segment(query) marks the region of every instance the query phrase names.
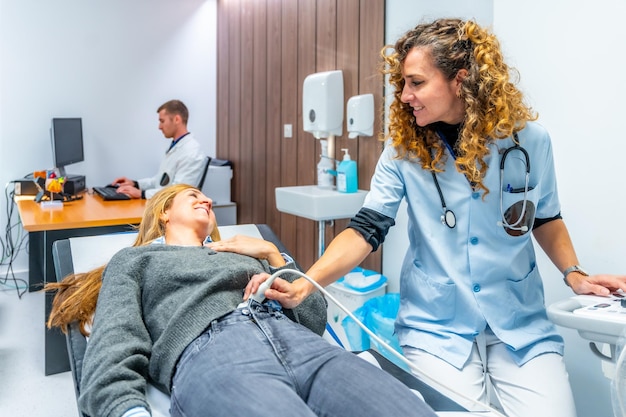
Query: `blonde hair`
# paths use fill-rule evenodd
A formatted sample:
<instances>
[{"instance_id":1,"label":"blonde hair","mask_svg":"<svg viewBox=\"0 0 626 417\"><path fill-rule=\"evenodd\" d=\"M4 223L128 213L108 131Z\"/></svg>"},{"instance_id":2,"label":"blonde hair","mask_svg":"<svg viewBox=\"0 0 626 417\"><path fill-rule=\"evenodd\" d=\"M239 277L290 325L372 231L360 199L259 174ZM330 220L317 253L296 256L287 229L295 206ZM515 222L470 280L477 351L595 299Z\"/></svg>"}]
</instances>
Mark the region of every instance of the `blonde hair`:
<instances>
[{"instance_id":1,"label":"blonde hair","mask_svg":"<svg viewBox=\"0 0 626 417\"><path fill-rule=\"evenodd\" d=\"M46 284L44 291L56 291L52 305L52 309L47 324L48 328L59 327L65 334L71 322L78 321L80 332L87 337L89 333L86 326L91 325L102 281L102 275L106 266L104 265L85 273L73 274L66 277L60 282ZM165 234L165 225L160 216L170 208L175 197L180 193L188 189L198 189L195 187L184 184L175 184L159 191L147 202L138 231L137 237L132 246L142 246ZM216 226L211 233L211 240L220 241L220 235Z\"/></svg>"},{"instance_id":2,"label":"blonde hair","mask_svg":"<svg viewBox=\"0 0 626 417\"><path fill-rule=\"evenodd\" d=\"M465 104L465 117L460 130L457 146L456 168L478 189L489 191L482 182L487 169L485 158L489 153L487 146L493 140L506 138L523 129L527 121L536 119L537 115L523 101L523 95L510 79L511 71L517 75L517 71L508 67L504 61L497 37L474 22L457 19L439 19L431 23L421 24L406 33L393 45L386 45L381 52L384 67L382 73L389 76L389 83L395 88L393 101L390 107L388 133L384 140L389 139L397 151L399 158L415 158L421 162L422 168L436 172L442 171L445 146L432 126L421 127L417 125L410 104L402 102L401 97L405 83L402 72L404 62L409 52L415 48L423 48L429 51L435 65L449 81L455 78L461 68L467 70L468 74L462 81L460 95Z\"/></svg>"}]
</instances>

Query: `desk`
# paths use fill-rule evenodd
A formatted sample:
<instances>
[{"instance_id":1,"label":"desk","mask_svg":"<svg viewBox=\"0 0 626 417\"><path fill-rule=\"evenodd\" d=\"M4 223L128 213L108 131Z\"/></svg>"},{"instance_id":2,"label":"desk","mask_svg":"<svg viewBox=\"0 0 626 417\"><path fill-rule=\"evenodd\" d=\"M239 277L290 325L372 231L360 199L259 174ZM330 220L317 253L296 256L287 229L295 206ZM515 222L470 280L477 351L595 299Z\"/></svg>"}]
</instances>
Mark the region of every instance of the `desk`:
<instances>
[{"instance_id":1,"label":"desk","mask_svg":"<svg viewBox=\"0 0 626 417\"><path fill-rule=\"evenodd\" d=\"M146 204L145 200L104 201L99 197L84 192L82 199L65 203L60 208L42 208L39 204L34 202L33 196L20 196L15 198L22 225L29 234L29 291L40 290L45 282L56 282L52 260L52 243L57 240L73 237L96 235L132 230L133 226L140 222ZM69 363L66 352L64 335L57 329L45 330L45 376L69 370ZM52 305L53 294L45 294L45 318L46 322Z\"/></svg>"},{"instance_id":2,"label":"desk","mask_svg":"<svg viewBox=\"0 0 626 417\"><path fill-rule=\"evenodd\" d=\"M16 202L20 218L24 229L29 232L29 287L31 291L41 289L44 282L55 281L54 273L52 268L50 247L55 240L77 236L95 235L128 230L140 222L145 206L146 200L135 200L105 201L98 197L85 192L82 199L64 203L62 207L54 208L43 208L33 200L33 196L24 196L16 197Z\"/></svg>"}]
</instances>

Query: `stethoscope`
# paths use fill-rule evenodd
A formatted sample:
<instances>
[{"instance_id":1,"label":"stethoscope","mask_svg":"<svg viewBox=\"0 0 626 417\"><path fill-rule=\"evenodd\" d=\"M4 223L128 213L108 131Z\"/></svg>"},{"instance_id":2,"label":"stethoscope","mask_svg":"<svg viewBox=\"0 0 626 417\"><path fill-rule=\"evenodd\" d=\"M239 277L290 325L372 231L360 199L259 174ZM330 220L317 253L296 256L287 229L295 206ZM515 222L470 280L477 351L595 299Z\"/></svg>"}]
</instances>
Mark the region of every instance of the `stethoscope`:
<instances>
[{"instance_id":1,"label":"stethoscope","mask_svg":"<svg viewBox=\"0 0 626 417\"><path fill-rule=\"evenodd\" d=\"M527 225L520 225L525 219L527 209L529 185L530 167L530 159L527 151L523 147L519 145L519 141L517 133L513 133L515 145L506 149L502 156L500 164L500 206L501 220L497 222L497 225L516 231L527 232L529 229ZM526 169L525 178L525 182L523 190L524 194L522 206L520 214L515 222L511 223L507 221L503 207L504 181L504 168L507 155L513 151L519 151L524 155ZM507 184L507 192L520 192L521 190L511 189Z\"/></svg>"},{"instance_id":2,"label":"stethoscope","mask_svg":"<svg viewBox=\"0 0 626 417\"><path fill-rule=\"evenodd\" d=\"M497 223L497 225L513 230L520 231L524 233L528 231L528 226L524 225L520 226L520 223L524 221L527 209L527 197L529 189L530 165L530 159L527 151L520 145L517 133L513 133L515 145L506 149L502 155L500 163L500 210L501 218ZM524 157L526 170L525 177L525 184L523 189L524 194L521 212L516 222L510 223L506 220L503 208L504 178L504 169L507 156L514 151L518 151L522 153ZM453 211L447 208L443 194L435 172L431 171L432 176L441 202L442 210L441 223L452 229L456 226L456 217ZM452 155L455 155L445 139L444 142ZM506 192L521 192L522 190L511 189L507 189Z\"/></svg>"}]
</instances>

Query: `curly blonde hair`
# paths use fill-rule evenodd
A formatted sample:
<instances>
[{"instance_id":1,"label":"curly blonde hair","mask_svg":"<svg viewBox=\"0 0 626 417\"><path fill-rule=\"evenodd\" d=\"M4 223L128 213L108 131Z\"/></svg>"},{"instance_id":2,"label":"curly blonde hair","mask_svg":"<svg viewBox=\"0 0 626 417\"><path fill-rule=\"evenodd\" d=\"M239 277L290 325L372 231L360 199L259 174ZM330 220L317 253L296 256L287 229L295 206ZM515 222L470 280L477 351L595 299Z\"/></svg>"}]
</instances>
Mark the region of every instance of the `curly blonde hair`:
<instances>
[{"instance_id":1,"label":"curly blonde hair","mask_svg":"<svg viewBox=\"0 0 626 417\"><path fill-rule=\"evenodd\" d=\"M511 80L511 73L518 75L517 71L507 66L504 62L497 37L473 21L465 21L458 19L439 19L431 23L421 24L406 33L393 45L386 45L381 52L384 66L381 73L389 76L389 82L395 89L389 115L389 129L386 137L396 149L399 158L415 158L421 162L422 168L436 172L442 171L445 146L432 126L417 126L410 104L402 102L401 98L405 82L402 72L404 62L409 52L415 48L424 48L429 51L435 65L448 80L453 80L460 70L465 69L468 73L461 83L460 98L465 103L465 117L460 130L456 150L456 169L467 177L476 189L483 189L486 195L489 191L482 182L487 169L485 158L489 153L488 142L506 138L523 129L527 121L538 119L536 114L523 101L523 95Z\"/></svg>"},{"instance_id":2,"label":"curly blonde hair","mask_svg":"<svg viewBox=\"0 0 626 417\"><path fill-rule=\"evenodd\" d=\"M44 291L56 291L47 323L48 328L59 327L63 333L67 333L68 327L72 322L78 322L80 332L87 337L89 333L87 328L92 322L102 281L102 277L106 264L85 273L72 274L66 277L60 282L46 284ZM147 202L141 222L138 228L138 234L132 246L142 246L148 244L158 237L165 235L165 223L162 219L161 215L172 206L174 198L183 191L198 188L185 184L175 184L159 191ZM211 233L211 240L220 241L220 235L216 226Z\"/></svg>"}]
</instances>

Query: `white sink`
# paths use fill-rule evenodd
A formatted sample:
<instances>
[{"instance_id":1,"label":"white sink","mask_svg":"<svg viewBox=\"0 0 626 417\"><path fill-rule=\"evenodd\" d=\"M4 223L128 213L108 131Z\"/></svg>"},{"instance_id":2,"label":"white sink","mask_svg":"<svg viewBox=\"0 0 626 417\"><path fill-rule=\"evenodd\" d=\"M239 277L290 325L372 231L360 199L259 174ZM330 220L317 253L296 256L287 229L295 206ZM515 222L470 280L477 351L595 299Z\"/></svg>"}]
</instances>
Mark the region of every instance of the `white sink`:
<instances>
[{"instance_id":1,"label":"white sink","mask_svg":"<svg viewBox=\"0 0 626 417\"><path fill-rule=\"evenodd\" d=\"M335 190L329 189L322 189L314 185L307 186L279 187L275 189L276 201L277 209L282 212L318 221L348 218L352 217L359 211L368 192L364 190L359 190L355 193L341 193Z\"/></svg>"}]
</instances>

